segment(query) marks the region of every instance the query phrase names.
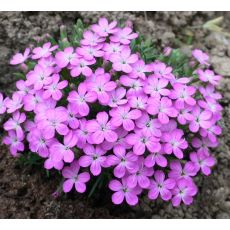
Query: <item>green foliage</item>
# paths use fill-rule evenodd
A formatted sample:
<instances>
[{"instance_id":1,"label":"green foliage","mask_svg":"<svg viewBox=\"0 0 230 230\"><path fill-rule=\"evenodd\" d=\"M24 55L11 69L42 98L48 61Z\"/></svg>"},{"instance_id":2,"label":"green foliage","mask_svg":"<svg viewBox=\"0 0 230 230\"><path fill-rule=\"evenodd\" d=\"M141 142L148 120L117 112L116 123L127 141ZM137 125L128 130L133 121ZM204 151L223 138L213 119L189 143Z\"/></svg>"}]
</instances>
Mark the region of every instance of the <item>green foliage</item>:
<instances>
[{"instance_id":1,"label":"green foliage","mask_svg":"<svg viewBox=\"0 0 230 230\"><path fill-rule=\"evenodd\" d=\"M43 163L43 161L41 157L37 154L29 151L30 152L25 153L19 158L18 159L19 165L24 166L41 166Z\"/></svg>"}]
</instances>

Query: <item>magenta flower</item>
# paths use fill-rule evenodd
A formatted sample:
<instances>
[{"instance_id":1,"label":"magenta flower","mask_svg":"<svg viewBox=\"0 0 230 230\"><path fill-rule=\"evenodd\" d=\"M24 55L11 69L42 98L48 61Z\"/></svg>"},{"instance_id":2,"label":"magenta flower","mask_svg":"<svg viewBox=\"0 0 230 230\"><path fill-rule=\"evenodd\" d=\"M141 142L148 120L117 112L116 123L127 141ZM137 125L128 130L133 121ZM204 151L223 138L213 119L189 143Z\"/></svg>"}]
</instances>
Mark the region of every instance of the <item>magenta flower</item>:
<instances>
[{"instance_id":1,"label":"magenta flower","mask_svg":"<svg viewBox=\"0 0 230 230\"><path fill-rule=\"evenodd\" d=\"M74 52L74 48L72 47L68 47L63 50L65 51L58 51L55 56L55 60L57 65L61 68L63 68L69 65L70 63L71 65L73 61L76 57L76 53Z\"/></svg>"},{"instance_id":2,"label":"magenta flower","mask_svg":"<svg viewBox=\"0 0 230 230\"><path fill-rule=\"evenodd\" d=\"M217 136L221 134L222 132L222 130L220 126L216 125L212 125L210 128L206 129L201 128L200 133L201 136L204 137L208 137L208 138L211 142L216 143L217 141ZM210 121L214 124L215 122L215 120Z\"/></svg>"},{"instance_id":3,"label":"magenta flower","mask_svg":"<svg viewBox=\"0 0 230 230\"><path fill-rule=\"evenodd\" d=\"M91 60L95 58L102 57L104 55L104 51L102 49L103 45L98 45L96 46L88 46L78 47L77 50L77 54L78 54L83 57L87 60Z\"/></svg>"},{"instance_id":4,"label":"magenta flower","mask_svg":"<svg viewBox=\"0 0 230 230\"><path fill-rule=\"evenodd\" d=\"M193 108L194 107L190 106L185 105L185 108L184 108L180 110L178 115L177 118L178 122L182 125L184 125L188 123L189 122L193 121L194 118L192 114L191 113L193 109Z\"/></svg>"},{"instance_id":5,"label":"magenta flower","mask_svg":"<svg viewBox=\"0 0 230 230\"><path fill-rule=\"evenodd\" d=\"M172 67L168 67L162 62L157 61L152 64L152 69L156 77L160 78L164 78L170 80L174 79L174 75L172 73Z\"/></svg>"},{"instance_id":6,"label":"magenta flower","mask_svg":"<svg viewBox=\"0 0 230 230\"><path fill-rule=\"evenodd\" d=\"M7 131L14 130L16 133L17 137L21 138L24 137L24 133L22 128L21 125L21 124L25 122L26 118L26 117L25 113L21 113L18 111L14 113L13 112L12 118L11 118L6 122L4 124L4 129Z\"/></svg>"},{"instance_id":7,"label":"magenta flower","mask_svg":"<svg viewBox=\"0 0 230 230\"><path fill-rule=\"evenodd\" d=\"M161 100L157 100L154 98L149 98L148 103L147 109L146 109L149 114L153 115L157 115L159 120L162 124L167 124L169 121L169 117L175 117L178 115L178 111L172 106L172 102L169 98L165 97L162 97Z\"/></svg>"},{"instance_id":8,"label":"magenta flower","mask_svg":"<svg viewBox=\"0 0 230 230\"><path fill-rule=\"evenodd\" d=\"M17 88L19 93L20 93L24 96L28 94L33 94L34 92L34 90L27 86L25 81L23 80L19 80L16 82L16 86Z\"/></svg>"},{"instance_id":9,"label":"magenta flower","mask_svg":"<svg viewBox=\"0 0 230 230\"><path fill-rule=\"evenodd\" d=\"M96 93L91 91L89 92L87 92L87 88L85 83L81 83L78 87L78 91L71 91L67 99L72 105L75 105L71 108L73 108L75 113L79 113L82 116L86 116L88 115L90 110L88 105L87 102L91 102L89 103L95 102L97 98L97 94Z\"/></svg>"},{"instance_id":10,"label":"magenta flower","mask_svg":"<svg viewBox=\"0 0 230 230\"><path fill-rule=\"evenodd\" d=\"M87 128L90 133L92 133L92 139L95 144L100 144L105 140L107 140L109 142L114 142L116 141L118 137L116 133L116 132L112 131L116 128L114 126L113 128L110 121L108 121L109 117L107 113L105 112L99 112L96 117L96 120L94 120L88 121Z\"/></svg>"},{"instance_id":11,"label":"magenta flower","mask_svg":"<svg viewBox=\"0 0 230 230\"><path fill-rule=\"evenodd\" d=\"M55 50L59 47L56 45L52 47L51 48L51 43L49 42L47 43L45 43L42 47L38 47L34 48L32 52L33 52L32 59L39 59L43 57L46 58L50 56L52 52L53 51Z\"/></svg>"},{"instance_id":12,"label":"magenta flower","mask_svg":"<svg viewBox=\"0 0 230 230\"><path fill-rule=\"evenodd\" d=\"M139 60L133 64L132 67L132 72L130 74L131 77L134 78L140 78L144 80L146 79L146 74L144 73L148 73L152 71L152 68L150 64L147 64L147 66L143 60Z\"/></svg>"},{"instance_id":13,"label":"magenta flower","mask_svg":"<svg viewBox=\"0 0 230 230\"><path fill-rule=\"evenodd\" d=\"M207 176L211 174L211 170L210 168L215 165L215 160L212 156L208 156L201 151L197 153L195 152L190 153L190 160L194 163L196 171L199 172L197 171L201 170L203 174Z\"/></svg>"},{"instance_id":14,"label":"magenta flower","mask_svg":"<svg viewBox=\"0 0 230 230\"><path fill-rule=\"evenodd\" d=\"M22 55L22 53L18 53L14 55L10 61L10 64L13 65L23 64L28 58L30 53L30 49L28 48L27 47Z\"/></svg>"},{"instance_id":15,"label":"magenta flower","mask_svg":"<svg viewBox=\"0 0 230 230\"><path fill-rule=\"evenodd\" d=\"M137 130L139 131L135 131L135 133L128 134L126 138L126 142L130 145L133 146L133 150L134 154L138 155L142 155L145 153L146 149L150 151L151 153L159 151L161 148L161 146L159 142L159 139L153 136L148 135L146 132Z\"/></svg>"},{"instance_id":16,"label":"magenta flower","mask_svg":"<svg viewBox=\"0 0 230 230\"><path fill-rule=\"evenodd\" d=\"M182 179L178 180L175 187L172 191L173 196L172 201L173 206L177 207L178 206L179 206L181 202L181 200L184 204L189 205L193 202L193 196L195 196L197 192L197 188L195 184L192 182L185 179Z\"/></svg>"},{"instance_id":17,"label":"magenta flower","mask_svg":"<svg viewBox=\"0 0 230 230\"><path fill-rule=\"evenodd\" d=\"M128 152L126 155L125 149L119 149L118 151L114 152L114 155L109 155L107 158L107 164L110 166L116 166L113 171L115 176L118 178L122 178L125 176L126 172L128 172L132 170L136 167L137 156L131 152Z\"/></svg>"},{"instance_id":18,"label":"magenta flower","mask_svg":"<svg viewBox=\"0 0 230 230\"><path fill-rule=\"evenodd\" d=\"M144 165L149 168L153 167L155 164L161 167L166 167L167 165L167 160L163 155L163 153L159 153L157 152L155 153L151 153L145 158Z\"/></svg>"},{"instance_id":19,"label":"magenta flower","mask_svg":"<svg viewBox=\"0 0 230 230\"><path fill-rule=\"evenodd\" d=\"M59 162L63 160L64 162L71 163L74 159L74 153L72 149L70 149L77 145L76 144L78 140L78 138L73 131L71 131L68 133L69 134L64 136L64 144L57 142L50 146L50 156L53 162Z\"/></svg>"},{"instance_id":20,"label":"magenta flower","mask_svg":"<svg viewBox=\"0 0 230 230\"><path fill-rule=\"evenodd\" d=\"M144 87L144 91L146 94L150 94L151 97L158 99L160 99L161 96L168 96L170 94L170 90L166 88L169 82L167 79L161 78L160 79L158 78L154 75L150 75L147 80L147 84Z\"/></svg>"},{"instance_id":21,"label":"magenta flower","mask_svg":"<svg viewBox=\"0 0 230 230\"><path fill-rule=\"evenodd\" d=\"M6 110L5 102L3 98L3 96L0 92L0 114L4 114Z\"/></svg>"},{"instance_id":22,"label":"magenta flower","mask_svg":"<svg viewBox=\"0 0 230 230\"><path fill-rule=\"evenodd\" d=\"M90 60L86 60L83 58L77 58L72 61L72 66L70 67L71 69L71 76L73 77L77 77L81 74L87 77L91 76L93 74L92 69L88 66L91 65L95 64L95 59Z\"/></svg>"},{"instance_id":23,"label":"magenta flower","mask_svg":"<svg viewBox=\"0 0 230 230\"><path fill-rule=\"evenodd\" d=\"M117 71L122 71L126 73L130 73L132 72L132 68L131 64L133 64L138 61L138 56L135 54L131 54L131 50L128 48L124 48L121 52L120 54L113 54L110 58L110 60L113 64L113 68Z\"/></svg>"},{"instance_id":24,"label":"magenta flower","mask_svg":"<svg viewBox=\"0 0 230 230\"><path fill-rule=\"evenodd\" d=\"M36 65L33 71L29 72L27 75L26 85L29 86L33 85L34 86L34 90L41 90L45 84L46 86L52 82L52 78L49 76L52 74L53 70L50 66L50 68L45 68L39 65Z\"/></svg>"},{"instance_id":25,"label":"magenta flower","mask_svg":"<svg viewBox=\"0 0 230 230\"><path fill-rule=\"evenodd\" d=\"M140 110L145 111L145 110L147 106L148 97L144 94L139 94L141 95L130 95L128 98L128 104L129 104L131 108L139 109Z\"/></svg>"},{"instance_id":26,"label":"magenta flower","mask_svg":"<svg viewBox=\"0 0 230 230\"><path fill-rule=\"evenodd\" d=\"M83 34L83 39L81 41L81 45L88 46L96 46L101 43L106 39L104 38L103 38L97 35L97 34L90 31L85 31Z\"/></svg>"},{"instance_id":27,"label":"magenta flower","mask_svg":"<svg viewBox=\"0 0 230 230\"><path fill-rule=\"evenodd\" d=\"M108 104L109 106L113 108L114 107L118 107L118 106L126 104L128 100L125 98L124 97L126 96L126 92L125 88L121 87L117 88L115 90L111 91L110 96L110 100Z\"/></svg>"},{"instance_id":28,"label":"magenta flower","mask_svg":"<svg viewBox=\"0 0 230 230\"><path fill-rule=\"evenodd\" d=\"M130 131L134 129L135 125L133 120L135 120L141 117L142 114L140 110L134 109L135 110L130 110L130 107L126 106L120 106L120 107L110 110L111 121L110 121L112 126L117 127L121 126L122 125L125 130Z\"/></svg>"},{"instance_id":29,"label":"magenta flower","mask_svg":"<svg viewBox=\"0 0 230 230\"><path fill-rule=\"evenodd\" d=\"M10 151L12 155L16 157L17 155L18 157L18 152L20 152L24 151L24 144L22 142L24 138L25 137L16 135L16 133L12 130L11 129L8 133L8 136L5 136L3 139L3 143L7 145L10 145Z\"/></svg>"},{"instance_id":30,"label":"magenta flower","mask_svg":"<svg viewBox=\"0 0 230 230\"><path fill-rule=\"evenodd\" d=\"M222 98L221 94L215 91L215 87L213 85L209 84L205 87L199 87L199 91L200 91L204 98L209 98L209 97L214 99L217 100L221 99Z\"/></svg>"},{"instance_id":31,"label":"magenta flower","mask_svg":"<svg viewBox=\"0 0 230 230\"><path fill-rule=\"evenodd\" d=\"M76 191L80 193L84 193L86 191L86 187L85 183L89 181L90 179L90 174L87 172L79 173L80 167L77 161L73 161L69 167L65 167L62 171L62 174L65 179L66 177L66 179L63 184L63 191L65 192L69 192L73 187L74 184Z\"/></svg>"},{"instance_id":32,"label":"magenta flower","mask_svg":"<svg viewBox=\"0 0 230 230\"><path fill-rule=\"evenodd\" d=\"M112 23L108 23L108 20L105 18L100 18L98 24L95 24L91 26L92 30L100 36L102 37L106 37L110 34L114 34L117 30L116 26L117 24L117 22L115 21L110 22Z\"/></svg>"},{"instance_id":33,"label":"magenta flower","mask_svg":"<svg viewBox=\"0 0 230 230\"><path fill-rule=\"evenodd\" d=\"M183 154L182 150L186 149L188 146L188 145L187 141L183 138L182 137L184 134L182 130L180 129L176 129L172 131L173 132L163 134L163 139L166 144L164 144L164 149L165 153L169 154L174 153L174 154L177 158L181 159L183 158Z\"/></svg>"},{"instance_id":34,"label":"magenta flower","mask_svg":"<svg viewBox=\"0 0 230 230\"><path fill-rule=\"evenodd\" d=\"M55 135L55 131L56 131L61 135L65 135L67 134L69 130L67 126L64 122L66 122L68 118L67 116L67 112L60 107L56 107L58 108L47 110L46 117L47 118L38 122L38 127L43 133L45 137L45 138L49 139L54 137Z\"/></svg>"},{"instance_id":35,"label":"magenta flower","mask_svg":"<svg viewBox=\"0 0 230 230\"><path fill-rule=\"evenodd\" d=\"M127 180L126 178L122 178L121 182L117 180L114 180L110 181L109 186L110 189L115 192L112 196L112 202L117 205L122 203L124 200L125 199L128 204L132 206L136 205L138 203L138 199L137 195L140 193L139 189L135 188L129 188L127 184Z\"/></svg>"},{"instance_id":36,"label":"magenta flower","mask_svg":"<svg viewBox=\"0 0 230 230\"><path fill-rule=\"evenodd\" d=\"M109 60L111 56L111 55L115 54L119 54L122 50L125 47L119 43L115 43L111 42L109 43L105 43L103 47L104 52L105 50L104 54L104 58L105 60Z\"/></svg>"},{"instance_id":37,"label":"magenta flower","mask_svg":"<svg viewBox=\"0 0 230 230\"><path fill-rule=\"evenodd\" d=\"M149 135L151 136L152 135L156 137L160 137L161 136L161 132L160 127L161 129L161 123L156 119L151 119L149 115L145 112L143 112L141 117L136 120L135 123L137 127L141 129Z\"/></svg>"},{"instance_id":38,"label":"magenta flower","mask_svg":"<svg viewBox=\"0 0 230 230\"><path fill-rule=\"evenodd\" d=\"M193 121L190 122L189 127L190 131L194 132L195 134L201 128L207 129L211 127L212 123L211 124L210 120L212 116L212 113L209 111L205 110L201 110L201 108L199 106L195 106L193 109L192 114L194 118Z\"/></svg>"},{"instance_id":39,"label":"magenta flower","mask_svg":"<svg viewBox=\"0 0 230 230\"><path fill-rule=\"evenodd\" d=\"M176 100L175 103L176 108L181 109L185 108L185 106L186 104L192 106L193 106L196 104L196 100L192 97L195 93L196 92L196 88L192 86L188 86L176 83L176 84L173 85L174 90L172 90L169 96L172 99Z\"/></svg>"},{"instance_id":40,"label":"magenta flower","mask_svg":"<svg viewBox=\"0 0 230 230\"><path fill-rule=\"evenodd\" d=\"M192 180L191 177L195 176L197 172L195 166L192 162L187 161L184 166L183 168L181 164L179 161L175 160L170 163L170 168L171 170L168 175L171 179L172 178L176 180L180 180L179 179L183 178L187 180Z\"/></svg>"},{"instance_id":41,"label":"magenta flower","mask_svg":"<svg viewBox=\"0 0 230 230\"><path fill-rule=\"evenodd\" d=\"M213 85L218 85L220 80L221 80L222 77L219 75L215 75L215 73L214 72L210 70L206 70L204 71L200 69L196 71L198 72L197 73L198 75L200 80L204 82L207 82Z\"/></svg>"},{"instance_id":42,"label":"magenta flower","mask_svg":"<svg viewBox=\"0 0 230 230\"><path fill-rule=\"evenodd\" d=\"M132 33L132 29L130 27L126 27L121 29L119 28L117 31L113 36L110 36L110 40L113 42L119 42L125 45L126 45L130 44L131 40L132 40L138 37L138 34L136 33Z\"/></svg>"},{"instance_id":43,"label":"magenta flower","mask_svg":"<svg viewBox=\"0 0 230 230\"><path fill-rule=\"evenodd\" d=\"M91 172L94 176L98 176L101 172L101 167L105 167L106 165L106 157L104 156L105 152L100 146L98 146L94 147L93 145L86 145L84 148L84 152L86 155L81 156L79 160L79 165L82 167L86 167L90 166L90 170Z\"/></svg>"},{"instance_id":44,"label":"magenta flower","mask_svg":"<svg viewBox=\"0 0 230 230\"><path fill-rule=\"evenodd\" d=\"M50 98L51 96L54 100L59 101L62 97L62 92L61 90L67 87L68 83L68 81L66 80L64 80L60 82L59 83L60 77L58 74L54 74L52 77L52 83L50 85L46 86L44 86L44 89L46 89L43 94L43 98L46 99Z\"/></svg>"},{"instance_id":45,"label":"magenta flower","mask_svg":"<svg viewBox=\"0 0 230 230\"><path fill-rule=\"evenodd\" d=\"M198 49L196 49L192 51L192 54L195 59L201 64L203 64L209 66L209 63L207 61L209 60L209 56L205 53L202 51Z\"/></svg>"},{"instance_id":46,"label":"magenta flower","mask_svg":"<svg viewBox=\"0 0 230 230\"><path fill-rule=\"evenodd\" d=\"M23 99L23 95L17 92L15 92L14 94L13 92L12 99L8 98L8 97L4 99L4 104L7 109L7 113L12 113L20 109L23 105L22 101Z\"/></svg>"},{"instance_id":47,"label":"magenta flower","mask_svg":"<svg viewBox=\"0 0 230 230\"><path fill-rule=\"evenodd\" d=\"M175 186L175 180L171 179L170 178L165 180L165 175L163 171L159 170L157 170L154 174L154 178L156 179L151 181L150 189L148 193L148 197L153 200L158 199L156 198L160 195L163 200L167 201L171 199L172 198L172 194L171 191Z\"/></svg>"},{"instance_id":48,"label":"magenta flower","mask_svg":"<svg viewBox=\"0 0 230 230\"><path fill-rule=\"evenodd\" d=\"M27 111L33 111L37 112L37 107L39 104L44 102L43 96L43 92L45 91L41 90L40 91L36 91L36 93L34 95L32 94L25 95L23 99L24 106L24 110Z\"/></svg>"},{"instance_id":49,"label":"magenta flower","mask_svg":"<svg viewBox=\"0 0 230 230\"><path fill-rule=\"evenodd\" d=\"M44 163L44 168L48 170L52 169L53 168L58 169L56 170L61 170L63 168L64 164L64 163L63 161L57 162L54 161L50 158L48 158Z\"/></svg>"},{"instance_id":50,"label":"magenta flower","mask_svg":"<svg viewBox=\"0 0 230 230\"><path fill-rule=\"evenodd\" d=\"M116 83L114 81L110 81L111 76L107 73L103 73L105 74L97 75L95 78L93 82L89 82L87 85L88 89L90 89L90 91L96 92L97 96L98 99L101 104L106 105L109 103L110 97L109 93L113 91L116 87Z\"/></svg>"},{"instance_id":51,"label":"magenta flower","mask_svg":"<svg viewBox=\"0 0 230 230\"><path fill-rule=\"evenodd\" d=\"M127 184L129 188L135 188L137 185L144 189L148 188L150 185L150 181L149 177L151 177L154 173L154 172L153 168L148 168L144 166L144 160L143 158L139 158L138 161L139 165L138 163L134 168L130 170L131 176L130 174L127 178Z\"/></svg>"}]
</instances>

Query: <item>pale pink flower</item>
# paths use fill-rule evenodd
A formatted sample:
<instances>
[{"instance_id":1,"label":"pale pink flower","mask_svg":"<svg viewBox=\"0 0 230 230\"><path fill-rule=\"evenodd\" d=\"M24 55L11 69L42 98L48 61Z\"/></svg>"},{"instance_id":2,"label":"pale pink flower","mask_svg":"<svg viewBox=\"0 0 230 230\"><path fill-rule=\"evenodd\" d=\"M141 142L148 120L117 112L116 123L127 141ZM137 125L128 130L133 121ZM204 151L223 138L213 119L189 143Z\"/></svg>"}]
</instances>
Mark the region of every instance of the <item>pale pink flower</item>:
<instances>
[{"instance_id":1,"label":"pale pink flower","mask_svg":"<svg viewBox=\"0 0 230 230\"><path fill-rule=\"evenodd\" d=\"M58 47L58 45L52 46L51 48L51 43L49 42L47 43L45 43L42 47L38 47L34 48L32 52L33 52L32 59L39 59L43 57L45 57L45 58L50 56L52 52L53 51L57 49Z\"/></svg>"},{"instance_id":2,"label":"pale pink flower","mask_svg":"<svg viewBox=\"0 0 230 230\"><path fill-rule=\"evenodd\" d=\"M117 25L117 21L112 21L110 24L106 18L100 18L98 22L98 24L94 24L91 26L92 30L100 36L102 37L106 37L110 34L114 34L117 30L116 25Z\"/></svg>"},{"instance_id":3,"label":"pale pink flower","mask_svg":"<svg viewBox=\"0 0 230 230\"><path fill-rule=\"evenodd\" d=\"M205 53L202 51L198 49L196 49L192 51L192 54L195 59L201 64L203 64L209 66L209 63L207 61L209 60L209 56Z\"/></svg>"},{"instance_id":4,"label":"pale pink flower","mask_svg":"<svg viewBox=\"0 0 230 230\"><path fill-rule=\"evenodd\" d=\"M22 55L22 53L18 53L14 55L10 61L11 66L12 65L16 65L24 63L28 58L30 53L30 49L28 48L27 47Z\"/></svg>"}]
</instances>

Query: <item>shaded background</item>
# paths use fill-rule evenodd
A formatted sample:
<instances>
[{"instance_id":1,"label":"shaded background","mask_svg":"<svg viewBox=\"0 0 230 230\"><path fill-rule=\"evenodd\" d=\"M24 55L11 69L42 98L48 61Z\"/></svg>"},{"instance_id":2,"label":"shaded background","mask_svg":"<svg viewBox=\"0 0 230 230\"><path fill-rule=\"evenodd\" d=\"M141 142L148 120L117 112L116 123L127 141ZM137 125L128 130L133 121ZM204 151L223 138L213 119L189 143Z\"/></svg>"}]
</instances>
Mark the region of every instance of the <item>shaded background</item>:
<instances>
[{"instance_id":1,"label":"shaded background","mask_svg":"<svg viewBox=\"0 0 230 230\"><path fill-rule=\"evenodd\" d=\"M131 208L125 205L116 207L111 204L110 198L111 194L107 188L89 200L86 196L74 193L54 199L51 195L57 188L59 181L52 176L48 178L42 170L35 167L20 165L18 160L11 157L5 146L0 146L0 218L230 218L230 132L230 103L230 12L0 12L0 91L7 95L14 90L15 79L13 75L14 70L8 63L11 55L17 51L23 51L28 45L33 47L34 40L45 39L46 35L58 36L60 25L72 26L79 17L86 23L96 22L101 15L111 19L123 19L132 21L136 30L148 37L152 37L158 47L170 46L181 49L185 53L190 54L193 47L200 48L208 52L211 57L211 64L216 72L224 76L219 89L223 95L221 103L224 108L222 121L223 133L220 139L220 146L213 151L217 159L217 163L211 176L198 178L199 193L195 198L193 205L187 207L183 205L178 208L173 208L170 203L166 203L159 200L155 201L143 199L138 206ZM219 26L223 29L222 33L215 27L204 30L203 26L206 22L223 15L223 21ZM0 117L0 132L2 125L3 117Z\"/></svg>"}]
</instances>

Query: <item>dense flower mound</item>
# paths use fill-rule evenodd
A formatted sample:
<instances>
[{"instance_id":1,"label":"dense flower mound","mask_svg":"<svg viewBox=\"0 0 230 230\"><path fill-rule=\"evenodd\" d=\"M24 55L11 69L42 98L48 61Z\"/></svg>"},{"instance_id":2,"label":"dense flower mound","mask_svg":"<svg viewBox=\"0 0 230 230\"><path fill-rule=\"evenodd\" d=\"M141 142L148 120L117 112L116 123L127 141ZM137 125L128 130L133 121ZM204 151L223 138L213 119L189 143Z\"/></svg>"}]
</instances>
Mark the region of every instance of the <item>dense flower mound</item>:
<instances>
[{"instance_id":1,"label":"dense flower mound","mask_svg":"<svg viewBox=\"0 0 230 230\"><path fill-rule=\"evenodd\" d=\"M166 201L171 201L173 206L177 206L182 203L189 205L193 202L193 198L197 193L197 188L193 178L200 173L208 176L211 172L211 168L216 163L209 149L218 146L217 136L221 134L221 129L217 122L221 119L221 112L222 108L218 102L221 96L215 89L221 78L209 68L208 55L200 50L193 50L193 56L187 64L191 74L180 74L179 70L169 65L172 51L168 46L159 58L146 61L141 54L133 49L133 43L138 37L131 27L118 27L116 21L108 22L106 18L101 18L98 23L85 30L78 46L61 47L48 42L43 45L32 50L27 48L24 53L18 53L11 60L10 64L22 66L26 77L17 81L16 85L17 89L12 96L4 98L0 93L0 114L6 113L11 116L4 124L5 136L2 143L8 145L13 156L20 156L29 151L36 153L44 160L44 167L49 170L53 168L60 171L64 179L63 186L64 193L74 189L80 193L86 192L86 185L93 177L97 177L106 172L111 174L108 186L113 192L112 201L115 205L126 201L129 205L136 205L141 194L146 194L152 200L160 198Z\"/></svg>"}]
</instances>

